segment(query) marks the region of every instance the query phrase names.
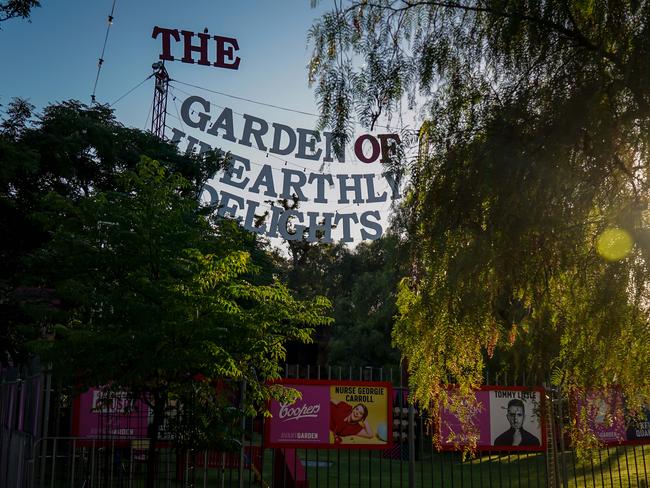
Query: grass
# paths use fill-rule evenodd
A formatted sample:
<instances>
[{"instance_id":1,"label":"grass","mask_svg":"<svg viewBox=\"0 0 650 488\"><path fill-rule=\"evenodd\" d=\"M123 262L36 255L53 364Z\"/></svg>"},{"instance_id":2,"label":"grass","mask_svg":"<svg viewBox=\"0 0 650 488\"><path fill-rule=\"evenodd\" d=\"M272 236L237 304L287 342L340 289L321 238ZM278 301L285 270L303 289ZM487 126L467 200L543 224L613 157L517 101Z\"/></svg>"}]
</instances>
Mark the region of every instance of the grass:
<instances>
[{"instance_id":1,"label":"grass","mask_svg":"<svg viewBox=\"0 0 650 488\"><path fill-rule=\"evenodd\" d=\"M548 486L547 457L544 453L488 454L469 460L463 460L458 453L439 453L429 448L424 450L415 463L414 479L416 487L482 487L506 488L525 487L543 488ZM380 451L299 450L298 454L304 466L310 488L344 488L409 487L409 465L407 461L383 458ZM590 460L579 462L570 451L557 459L558 472L566 474L566 488L636 488L649 487L650 469L650 446L629 446L599 450ZM164 451L161 456L157 487L185 487L181 480L186 477L196 487L238 486L238 469L226 469L182 466L173 451ZM122 462L121 467L111 463L108 456L101 462L98 454L95 463L95 481L103 480L102 487L144 487L145 467L142 462ZM89 456L83 464L80 457L76 462L74 484L71 478L72 467L69 459L65 459L61 451L61 457L57 459L56 472L52 477L50 459L46 466L43 486L80 487L88 474ZM271 486L273 473L273 458L271 450L266 450L261 474L264 480L263 486ZM244 487L260 487L259 478L248 468L244 470ZM279 476L279 487L290 486Z\"/></svg>"}]
</instances>

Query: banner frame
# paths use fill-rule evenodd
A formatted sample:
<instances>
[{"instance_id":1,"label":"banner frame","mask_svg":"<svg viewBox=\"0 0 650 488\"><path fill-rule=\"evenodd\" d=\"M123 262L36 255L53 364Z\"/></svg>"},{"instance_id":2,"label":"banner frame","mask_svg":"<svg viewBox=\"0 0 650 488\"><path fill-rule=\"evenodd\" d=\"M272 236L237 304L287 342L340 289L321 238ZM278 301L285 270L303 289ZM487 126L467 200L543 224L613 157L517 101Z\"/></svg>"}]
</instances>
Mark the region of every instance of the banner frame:
<instances>
[{"instance_id":1,"label":"banner frame","mask_svg":"<svg viewBox=\"0 0 650 488\"><path fill-rule=\"evenodd\" d=\"M311 449L354 450L385 450L393 447L393 409L392 405L393 397L393 387L390 382L382 381L376 381L325 379L301 379L281 378L281 379L269 381L268 384L282 384L288 386L295 385L316 386L320 385L325 386L357 386L382 387L387 389L387 436L388 438L386 444L365 445L361 444L304 443L296 442L278 443L270 441L270 428L271 418L265 419L264 426L264 447L276 449ZM270 399L267 403L267 408L270 412L271 400Z\"/></svg>"},{"instance_id":2,"label":"banner frame","mask_svg":"<svg viewBox=\"0 0 650 488\"><path fill-rule=\"evenodd\" d=\"M488 451L495 452L544 452L548 449L547 428L547 412L545 399L546 389L541 386L534 387L514 386L483 385L473 391L534 391L540 393L540 411L539 415L540 421L540 436L541 434L540 446L509 446L477 445L476 452L484 452ZM461 451L467 444L459 444L457 447L452 444L443 444L441 431L442 425L441 420L436 427L441 446L440 451L445 452ZM442 418L442 406L439 417Z\"/></svg>"},{"instance_id":3,"label":"banner frame","mask_svg":"<svg viewBox=\"0 0 650 488\"><path fill-rule=\"evenodd\" d=\"M637 439L627 440L627 432L629 425L624 415L624 422L625 440L604 440L598 439L598 442L603 446L607 448L621 446L641 446L650 445L650 437L643 439ZM579 417L578 400L575 394L569 396L569 401L570 415L571 419L577 422L579 421ZM627 412L626 409L626 399L620 387L615 385L611 387L611 389L617 391L621 398L624 414ZM567 444L569 447L573 447L570 437ZM650 405L647 409L650 413ZM650 414L646 417L650 419Z\"/></svg>"}]
</instances>

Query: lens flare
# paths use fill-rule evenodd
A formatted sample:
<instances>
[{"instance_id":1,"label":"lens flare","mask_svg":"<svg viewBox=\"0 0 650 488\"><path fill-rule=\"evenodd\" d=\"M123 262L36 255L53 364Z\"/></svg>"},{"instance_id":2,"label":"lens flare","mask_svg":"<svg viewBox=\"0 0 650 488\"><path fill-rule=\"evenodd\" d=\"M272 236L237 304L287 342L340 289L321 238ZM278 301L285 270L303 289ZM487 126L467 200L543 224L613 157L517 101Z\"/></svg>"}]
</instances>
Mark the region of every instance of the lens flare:
<instances>
[{"instance_id":1,"label":"lens flare","mask_svg":"<svg viewBox=\"0 0 650 488\"><path fill-rule=\"evenodd\" d=\"M612 261L616 261L625 258L631 251L633 244L633 240L629 233L622 229L618 228L606 229L598 238L597 243L597 251L599 255L605 259Z\"/></svg>"}]
</instances>

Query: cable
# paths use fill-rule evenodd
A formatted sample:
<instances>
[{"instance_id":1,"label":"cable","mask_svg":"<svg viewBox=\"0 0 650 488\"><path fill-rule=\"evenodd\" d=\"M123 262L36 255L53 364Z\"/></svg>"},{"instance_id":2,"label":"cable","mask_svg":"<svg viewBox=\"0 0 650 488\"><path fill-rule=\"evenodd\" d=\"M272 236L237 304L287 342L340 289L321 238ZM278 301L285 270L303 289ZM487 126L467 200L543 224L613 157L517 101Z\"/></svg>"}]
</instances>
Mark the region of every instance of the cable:
<instances>
[{"instance_id":1,"label":"cable","mask_svg":"<svg viewBox=\"0 0 650 488\"><path fill-rule=\"evenodd\" d=\"M251 146L251 147L265 154L267 158L271 157L279 161L297 168L305 170L306 164L300 165L279 157L269 152L268 150L262 149L255 145ZM346 150L346 160L343 164L350 164L367 166L364 164L355 157L351 157L352 153ZM192 94L174 86L170 82L170 90L180 92L186 95L192 95ZM212 100L208 99L212 105L221 109L227 108L216 103ZM173 118L177 118L182 124L182 120L177 110L177 116L170 114ZM243 117L245 115L231 109L233 114ZM173 94L173 101L177 97ZM377 172L371 172L374 174L380 174ZM185 132L184 128L182 132Z\"/></svg>"},{"instance_id":2,"label":"cable","mask_svg":"<svg viewBox=\"0 0 650 488\"><path fill-rule=\"evenodd\" d=\"M152 100L146 120L144 125L143 130L146 130L149 122L149 119L152 114L154 103L154 101Z\"/></svg>"},{"instance_id":3,"label":"cable","mask_svg":"<svg viewBox=\"0 0 650 488\"><path fill-rule=\"evenodd\" d=\"M109 105L109 107L112 107L139 87L151 78L156 73L152 73L152 74L148 76L143 80L135 86L129 90Z\"/></svg>"},{"instance_id":4,"label":"cable","mask_svg":"<svg viewBox=\"0 0 650 488\"><path fill-rule=\"evenodd\" d=\"M108 23L106 33L102 50L101 55L98 62L98 66L96 78L94 83L93 90L91 97L91 103L96 103L96 90L101 71L104 61L104 57L111 27L114 19L114 15L116 0L113 0L111 11L108 17Z\"/></svg>"},{"instance_id":5,"label":"cable","mask_svg":"<svg viewBox=\"0 0 650 488\"><path fill-rule=\"evenodd\" d=\"M276 105L230 94L188 83L173 78L174 82L191 87L230 98L268 107L286 111L315 117L320 117L320 115L313 113ZM405 130L405 128L390 127L376 124L375 127L380 127L389 130ZM353 120L352 124L360 126L361 124Z\"/></svg>"},{"instance_id":6,"label":"cable","mask_svg":"<svg viewBox=\"0 0 650 488\"><path fill-rule=\"evenodd\" d=\"M319 115L312 113L298 110L258 101L221 92L203 87L196 85L184 82L174 79L172 81L188 86L206 91L231 98L248 102L281 110L312 116L319 117Z\"/></svg>"},{"instance_id":7,"label":"cable","mask_svg":"<svg viewBox=\"0 0 650 488\"><path fill-rule=\"evenodd\" d=\"M184 124L180 116L180 115L176 102L176 96L172 94L172 99L173 103L177 116L178 119L181 125L181 130L182 128L183 132L186 132L186 130L184 126ZM167 115L173 115L168 113Z\"/></svg>"}]
</instances>

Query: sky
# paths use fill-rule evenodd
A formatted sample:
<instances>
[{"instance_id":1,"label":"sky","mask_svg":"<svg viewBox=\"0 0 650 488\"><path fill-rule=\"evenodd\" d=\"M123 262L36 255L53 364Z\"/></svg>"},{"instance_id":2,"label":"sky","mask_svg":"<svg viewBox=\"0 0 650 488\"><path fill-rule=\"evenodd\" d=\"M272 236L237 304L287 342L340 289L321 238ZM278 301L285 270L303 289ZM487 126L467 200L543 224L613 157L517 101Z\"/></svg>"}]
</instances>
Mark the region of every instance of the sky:
<instances>
[{"instance_id":1,"label":"sky","mask_svg":"<svg viewBox=\"0 0 650 488\"><path fill-rule=\"evenodd\" d=\"M104 61L96 88L96 101L112 105L119 122L130 127L148 130L154 89L152 78L145 81L162 51L162 38L152 39L153 26L218 35L237 39L239 46L236 55L241 58L239 69L233 70L182 63L182 43L172 43L172 53L178 59L165 65L173 81L169 99L167 125L205 142L248 159L252 163L237 181L249 179L249 186L258 178L265 165L271 166L276 189L260 186L259 194L225 184L218 178L209 183L219 192L226 191L250 201L255 199L262 203L257 214L265 209L263 190L280 194L287 168L310 174L331 174L335 184L325 187L327 203L315 203L316 183L302 186L306 199L300 206L306 224L306 212L330 213L340 221L332 236L336 240L344 237L340 214L377 212L365 220L374 222L378 214L381 228L385 231L393 193L387 181L381 177L382 168L379 162L364 164L356 158L351 146L346 151L346 163L328 163L266 153L274 140L270 129L263 139L267 150L256 149L255 138L251 147L187 127L180 116L183 101L195 94L210 103L211 125L225 107L232 109L236 137L241 140L245 114L291 127L312 130L316 128L317 117L257 104L221 95L227 94L285 108L316 114L318 110L312 89L308 88L306 67L310 53L307 40L308 30L319 15L333 6L332 1L324 0L312 9L309 0L259 0L175 2L164 0L42 0L42 7L33 10L30 21L15 19L0 24L0 57L3 66L0 78L0 103L5 105L14 97L26 98L39 110L51 103L74 99L90 104L107 28L107 20L114 3L113 21L103 57ZM375 196L388 195L385 202L353 204L353 190L347 202L341 197L338 174L374 174ZM352 219L349 239L357 242L364 237L364 226ZM366 229L365 237L377 237L377 225ZM194 119L202 109L194 103L189 117ZM367 201L371 191L363 179L363 190ZM188 142L182 138L178 147L183 151ZM243 218L247 208L238 208L238 216ZM371 148L367 140L364 147L367 155ZM357 136L367 132L359 126ZM214 57L214 48L210 45L210 58Z\"/></svg>"}]
</instances>

